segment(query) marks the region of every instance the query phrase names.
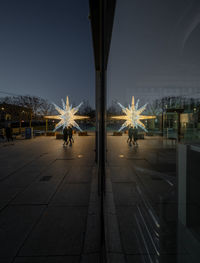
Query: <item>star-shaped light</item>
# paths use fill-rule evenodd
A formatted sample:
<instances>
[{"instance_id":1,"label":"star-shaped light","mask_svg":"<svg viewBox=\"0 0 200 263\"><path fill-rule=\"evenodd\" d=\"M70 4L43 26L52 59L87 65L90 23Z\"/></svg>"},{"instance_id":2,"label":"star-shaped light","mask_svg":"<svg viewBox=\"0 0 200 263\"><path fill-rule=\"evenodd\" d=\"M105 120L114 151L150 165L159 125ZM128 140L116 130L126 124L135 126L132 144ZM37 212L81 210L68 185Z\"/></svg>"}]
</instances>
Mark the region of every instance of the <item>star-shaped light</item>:
<instances>
[{"instance_id":1,"label":"star-shaped light","mask_svg":"<svg viewBox=\"0 0 200 263\"><path fill-rule=\"evenodd\" d=\"M56 119L60 120L56 125L55 129L53 130L55 131L61 127L63 127L63 129L66 127L73 126L82 131L78 124L77 124L75 120L77 120L89 118L88 116L84 116L74 115L76 114L83 103L82 102L76 107L72 108L72 104L70 107L69 103L69 99L67 95L66 101L66 105L63 99L61 99L63 108L61 108L55 104L53 102L53 106L54 104L56 110L61 114L59 115L49 116L45 116L46 119Z\"/></svg>"},{"instance_id":2,"label":"star-shaped light","mask_svg":"<svg viewBox=\"0 0 200 263\"><path fill-rule=\"evenodd\" d=\"M155 116L149 116L141 115L141 114L146 108L147 104L138 109L139 100L138 99L135 106L135 103L134 96L132 96L132 102L131 107L129 104L128 108L126 108L122 105L119 102L118 104L122 109L123 113L125 113L125 115L119 116L115 116L111 117L114 119L118 119L125 120L125 121L119 130L120 131L124 129L126 127L130 126L138 128L139 127L143 129L143 130L147 132L145 125L139 120L148 119L154 119L157 117Z\"/></svg>"}]
</instances>

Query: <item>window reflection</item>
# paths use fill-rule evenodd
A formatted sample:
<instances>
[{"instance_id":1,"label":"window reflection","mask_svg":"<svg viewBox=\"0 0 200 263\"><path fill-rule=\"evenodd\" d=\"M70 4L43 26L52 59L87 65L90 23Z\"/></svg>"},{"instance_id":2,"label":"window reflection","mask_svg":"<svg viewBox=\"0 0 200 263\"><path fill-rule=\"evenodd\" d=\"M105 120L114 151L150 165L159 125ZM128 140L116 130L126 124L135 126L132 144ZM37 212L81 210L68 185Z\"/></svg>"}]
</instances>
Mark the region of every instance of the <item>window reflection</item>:
<instances>
[{"instance_id":1,"label":"window reflection","mask_svg":"<svg viewBox=\"0 0 200 263\"><path fill-rule=\"evenodd\" d=\"M129 263L137 259L143 262L198 262L200 256L199 221L199 201L200 203L198 176L200 157L199 153L200 137L200 54L199 15L200 5L199 1L161 1L117 1L108 69L108 103L107 120L108 154L108 168L112 185L117 217L125 255ZM142 120L147 129L147 133L139 128L138 147L127 144L129 126L120 134L116 133L124 122L110 117L123 114L117 102L127 107L131 96L140 99L140 105L148 103L144 115L155 115L156 119ZM118 158L121 154L124 158Z\"/></svg>"}]
</instances>

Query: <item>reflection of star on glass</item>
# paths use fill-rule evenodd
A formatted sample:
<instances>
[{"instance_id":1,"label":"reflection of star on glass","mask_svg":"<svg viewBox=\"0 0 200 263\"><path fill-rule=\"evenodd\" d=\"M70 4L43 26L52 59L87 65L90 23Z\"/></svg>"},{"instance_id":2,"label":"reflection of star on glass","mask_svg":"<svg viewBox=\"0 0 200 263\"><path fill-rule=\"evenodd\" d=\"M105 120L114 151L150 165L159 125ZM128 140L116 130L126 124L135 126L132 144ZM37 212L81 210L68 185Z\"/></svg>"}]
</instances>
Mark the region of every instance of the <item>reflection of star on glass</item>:
<instances>
[{"instance_id":1,"label":"reflection of star on glass","mask_svg":"<svg viewBox=\"0 0 200 263\"><path fill-rule=\"evenodd\" d=\"M56 110L61 114L59 115L49 116L45 116L46 119L56 119L60 120L56 125L54 131L60 128L61 127L63 127L63 129L66 127L73 126L82 131L78 124L74 121L77 120L84 119L90 117L84 116L79 116L74 114L76 114L83 103L81 103L76 107L72 108L72 104L70 107L68 97L67 95L66 101L66 105L65 102L61 98L63 109L53 103L53 106L54 104Z\"/></svg>"},{"instance_id":2,"label":"reflection of star on glass","mask_svg":"<svg viewBox=\"0 0 200 263\"><path fill-rule=\"evenodd\" d=\"M149 116L141 115L141 114L146 108L147 104L138 109L139 100L138 99L136 104L135 106L134 96L132 96L132 102L131 107L129 104L128 108L126 108L122 105L119 102L118 104L122 109L123 113L125 113L125 115L119 116L114 116L111 118L116 119L126 120L123 124L119 130L120 131L124 129L126 127L130 126L138 128L139 127L146 131L147 131L144 124L139 120L148 119L153 119L157 117L155 116Z\"/></svg>"}]
</instances>

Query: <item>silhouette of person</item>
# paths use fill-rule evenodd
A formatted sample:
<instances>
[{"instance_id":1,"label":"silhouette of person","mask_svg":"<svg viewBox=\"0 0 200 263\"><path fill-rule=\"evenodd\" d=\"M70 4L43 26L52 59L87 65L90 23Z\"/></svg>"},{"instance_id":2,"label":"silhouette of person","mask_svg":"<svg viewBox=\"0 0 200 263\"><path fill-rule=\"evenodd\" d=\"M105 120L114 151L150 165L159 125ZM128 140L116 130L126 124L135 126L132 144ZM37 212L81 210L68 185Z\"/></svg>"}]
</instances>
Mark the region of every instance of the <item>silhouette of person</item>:
<instances>
[{"instance_id":1,"label":"silhouette of person","mask_svg":"<svg viewBox=\"0 0 200 263\"><path fill-rule=\"evenodd\" d=\"M133 128L131 125L128 130L128 135L127 144L129 141L129 145L131 145L133 138Z\"/></svg>"},{"instance_id":2,"label":"silhouette of person","mask_svg":"<svg viewBox=\"0 0 200 263\"><path fill-rule=\"evenodd\" d=\"M135 126L133 130L133 135L134 143L137 147L138 145L137 141L138 139L138 130Z\"/></svg>"},{"instance_id":3,"label":"silhouette of person","mask_svg":"<svg viewBox=\"0 0 200 263\"><path fill-rule=\"evenodd\" d=\"M66 126L63 130L63 139L64 141L63 146L67 145L68 143L68 130Z\"/></svg>"},{"instance_id":4,"label":"silhouette of person","mask_svg":"<svg viewBox=\"0 0 200 263\"><path fill-rule=\"evenodd\" d=\"M10 124L6 127L5 131L6 137L6 138L9 143L10 139L13 141L12 132L12 130Z\"/></svg>"},{"instance_id":5,"label":"silhouette of person","mask_svg":"<svg viewBox=\"0 0 200 263\"><path fill-rule=\"evenodd\" d=\"M72 128L70 125L68 128L68 134L70 145L71 146L72 146L72 142L73 138L72 140L73 132Z\"/></svg>"}]
</instances>

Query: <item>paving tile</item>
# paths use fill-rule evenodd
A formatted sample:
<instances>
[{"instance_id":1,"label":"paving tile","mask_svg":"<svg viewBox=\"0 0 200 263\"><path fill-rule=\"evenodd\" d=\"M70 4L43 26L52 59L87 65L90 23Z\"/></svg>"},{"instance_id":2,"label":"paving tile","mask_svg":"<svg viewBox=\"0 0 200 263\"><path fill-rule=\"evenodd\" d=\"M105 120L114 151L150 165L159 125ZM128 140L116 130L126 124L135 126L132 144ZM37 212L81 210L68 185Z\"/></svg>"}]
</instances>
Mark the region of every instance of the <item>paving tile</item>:
<instances>
[{"instance_id":1,"label":"paving tile","mask_svg":"<svg viewBox=\"0 0 200 263\"><path fill-rule=\"evenodd\" d=\"M51 256L49 257L17 257L13 263L79 263L80 261L80 257L76 256Z\"/></svg>"},{"instance_id":2,"label":"paving tile","mask_svg":"<svg viewBox=\"0 0 200 263\"><path fill-rule=\"evenodd\" d=\"M34 167L26 166L5 179L6 180L1 181L0 183L0 187L14 187L23 188L25 187L35 179L40 174L41 170L42 169L38 169L38 167Z\"/></svg>"},{"instance_id":3,"label":"paving tile","mask_svg":"<svg viewBox=\"0 0 200 263\"><path fill-rule=\"evenodd\" d=\"M117 207L116 209L119 225L121 238L122 246L127 254L136 254L141 253L141 252L138 246L136 235L136 229L137 227L134 216L136 211L136 207L132 206L134 207Z\"/></svg>"},{"instance_id":4,"label":"paving tile","mask_svg":"<svg viewBox=\"0 0 200 263\"><path fill-rule=\"evenodd\" d=\"M109 193L106 193L105 200L105 213L109 213L114 214L116 213L115 209L115 205L113 195L110 191Z\"/></svg>"},{"instance_id":5,"label":"paving tile","mask_svg":"<svg viewBox=\"0 0 200 263\"><path fill-rule=\"evenodd\" d=\"M49 201L57 189L59 185L62 181L68 170L65 168L66 169L61 168L61 170L55 171L57 170L54 171L55 168L48 172L42 173L37 179L37 180L28 187L19 195L13 200L12 204L48 204ZM50 180L42 180L46 177L50 178L48 179Z\"/></svg>"},{"instance_id":6,"label":"paving tile","mask_svg":"<svg viewBox=\"0 0 200 263\"><path fill-rule=\"evenodd\" d=\"M26 167L8 177L4 180L0 182L0 208L1 208L8 204L14 197L21 192L38 177L40 173L39 169L35 169L28 167Z\"/></svg>"},{"instance_id":7,"label":"paving tile","mask_svg":"<svg viewBox=\"0 0 200 263\"><path fill-rule=\"evenodd\" d=\"M22 192L22 189L20 188L14 187L6 188L0 185L0 210L6 206L21 190Z\"/></svg>"},{"instance_id":8,"label":"paving tile","mask_svg":"<svg viewBox=\"0 0 200 263\"><path fill-rule=\"evenodd\" d=\"M113 183L113 192L115 204L117 206L123 206L134 205L136 204L138 199L137 198L136 190L135 188L136 184L134 183Z\"/></svg>"},{"instance_id":9,"label":"paving tile","mask_svg":"<svg viewBox=\"0 0 200 263\"><path fill-rule=\"evenodd\" d=\"M127 255L127 262L130 263L136 263L151 262L168 263L179 263L177 262L184 263L182 262L187 263L185 262L189 263L191 262L191 258L190 257L190 262L188 257L186 254L185 259L187 261L182 261L183 259L182 255L179 259L181 259L179 262L178 257L178 255L174 254L168 254L162 255L155 257L155 255L149 255L149 256L146 254L143 254L139 255ZM150 256L151 258L151 259L149 258Z\"/></svg>"},{"instance_id":10,"label":"paving tile","mask_svg":"<svg viewBox=\"0 0 200 263\"><path fill-rule=\"evenodd\" d=\"M91 181L92 173L92 167L86 167L74 166L73 169L70 170L69 174L64 183L87 183Z\"/></svg>"},{"instance_id":11,"label":"paving tile","mask_svg":"<svg viewBox=\"0 0 200 263\"><path fill-rule=\"evenodd\" d=\"M20 251L19 256L47 256L56 255L79 255L81 252L83 244L84 232L85 232L87 212L87 207L49 207L46 211L42 218L31 234L26 242Z\"/></svg>"},{"instance_id":12,"label":"paving tile","mask_svg":"<svg viewBox=\"0 0 200 263\"><path fill-rule=\"evenodd\" d=\"M44 210L44 206L26 206L14 207L10 206L0 213L0 248L1 246L0 253L0 262L5 262L13 259L25 240L35 224L40 217Z\"/></svg>"},{"instance_id":13,"label":"paving tile","mask_svg":"<svg viewBox=\"0 0 200 263\"><path fill-rule=\"evenodd\" d=\"M100 263L100 258L99 254L89 254L87 255L82 255L82 257L80 263Z\"/></svg>"},{"instance_id":14,"label":"paving tile","mask_svg":"<svg viewBox=\"0 0 200 263\"><path fill-rule=\"evenodd\" d=\"M69 160L63 160L65 159L61 160L55 159L52 163L43 169L43 174L52 175L57 175L66 174L69 170L71 166L71 163L67 161Z\"/></svg>"},{"instance_id":15,"label":"paving tile","mask_svg":"<svg viewBox=\"0 0 200 263\"><path fill-rule=\"evenodd\" d=\"M90 193L90 184L64 184L58 191L53 198L51 202L51 205L69 205L74 206L72 205L81 206L88 206Z\"/></svg>"},{"instance_id":16,"label":"paving tile","mask_svg":"<svg viewBox=\"0 0 200 263\"><path fill-rule=\"evenodd\" d=\"M124 166L120 167L110 167L111 181L114 182L129 182L131 181L130 178L133 173L134 173L132 169L128 167L123 167Z\"/></svg>"},{"instance_id":17,"label":"paving tile","mask_svg":"<svg viewBox=\"0 0 200 263\"><path fill-rule=\"evenodd\" d=\"M125 258L124 254L118 253L110 253L108 254L109 262L110 263L125 263L126 261L125 262Z\"/></svg>"},{"instance_id":18,"label":"paving tile","mask_svg":"<svg viewBox=\"0 0 200 263\"><path fill-rule=\"evenodd\" d=\"M107 242L106 247L107 247L107 251L111 253L122 253L122 249L120 237L119 233L119 229L118 222L117 218L115 214L110 214L110 213L105 215L106 218L105 223L106 224L105 228L106 242Z\"/></svg>"},{"instance_id":19,"label":"paving tile","mask_svg":"<svg viewBox=\"0 0 200 263\"><path fill-rule=\"evenodd\" d=\"M6 179L0 182L0 208L4 208L0 214L0 239L1 243L0 256L0 262L5 263L13 263L13 258L19 250L23 256L18 255L14 262L42 262L46 263L61 262L80 262L80 254L84 246L84 237L87 223L94 230L85 244L87 243L88 251L93 251L97 249L95 242L97 226L96 225L96 215L97 209L93 209L96 201L96 195L93 196L93 205L90 210L90 215L87 222L88 206L90 190L90 183L92 176L92 167L94 163L94 137L80 138L77 135L73 147L64 149L61 142L52 138L37 138L33 140L17 142L14 146L1 148L0 156L1 172L0 177ZM57 196L58 203L48 208L40 219L42 212L47 207L40 204L47 204L58 189L61 190ZM69 179L65 181L66 188L62 187L64 177L71 168L72 170ZM11 205L7 207L5 206L12 201ZM69 193L64 194L65 188ZM77 156L81 154L81 159ZM68 184L72 186L67 188ZM34 215L32 210L36 211ZM38 218L36 215L38 211Z\"/></svg>"},{"instance_id":20,"label":"paving tile","mask_svg":"<svg viewBox=\"0 0 200 263\"><path fill-rule=\"evenodd\" d=\"M100 248L101 238L101 229L100 214L89 214L87 218L87 230L85 235L84 246L84 253L92 253L99 252Z\"/></svg>"},{"instance_id":21,"label":"paving tile","mask_svg":"<svg viewBox=\"0 0 200 263\"><path fill-rule=\"evenodd\" d=\"M20 160L15 161L17 160L11 162L4 159L0 161L1 163L1 169L0 180L2 180L8 177L13 173L17 171L23 167L23 165L20 161Z\"/></svg>"},{"instance_id":22,"label":"paving tile","mask_svg":"<svg viewBox=\"0 0 200 263\"><path fill-rule=\"evenodd\" d=\"M147 262L143 260L147 259L148 261L148 259L147 255L129 255L125 256L127 257L127 262L130 263L142 263ZM168 262L171 263L173 262Z\"/></svg>"}]
</instances>

